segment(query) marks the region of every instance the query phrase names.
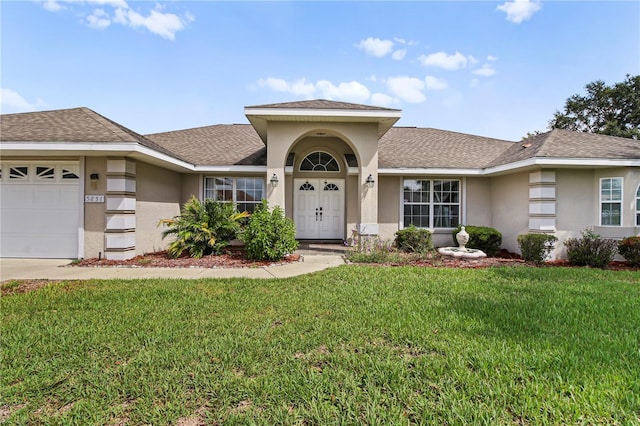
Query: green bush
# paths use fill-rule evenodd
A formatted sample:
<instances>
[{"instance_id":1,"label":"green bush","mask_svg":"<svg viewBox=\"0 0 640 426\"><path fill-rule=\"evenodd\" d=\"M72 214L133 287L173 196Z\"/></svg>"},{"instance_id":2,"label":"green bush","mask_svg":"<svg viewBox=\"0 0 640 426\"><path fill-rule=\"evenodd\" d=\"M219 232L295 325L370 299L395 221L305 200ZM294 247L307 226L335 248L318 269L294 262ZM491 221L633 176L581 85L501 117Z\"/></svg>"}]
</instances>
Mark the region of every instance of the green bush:
<instances>
[{"instance_id":1,"label":"green bush","mask_svg":"<svg viewBox=\"0 0 640 426\"><path fill-rule=\"evenodd\" d=\"M285 216L281 207L277 206L270 212L266 200L263 200L251 216L247 225L242 234L242 239L244 240L246 253L248 258L254 260L271 260L273 261L282 259L285 255L293 253L298 247L298 243L295 238L296 232L296 228L294 222Z\"/></svg>"},{"instance_id":2,"label":"green bush","mask_svg":"<svg viewBox=\"0 0 640 426\"><path fill-rule=\"evenodd\" d=\"M640 267L640 236L631 236L624 239L618 242L618 251L620 255L624 257L629 264L633 266Z\"/></svg>"},{"instance_id":3,"label":"green bush","mask_svg":"<svg viewBox=\"0 0 640 426\"><path fill-rule=\"evenodd\" d=\"M432 235L430 231L426 229L420 229L412 225L407 228L398 231L395 235L395 245L400 251L405 252L424 253L433 250Z\"/></svg>"},{"instance_id":4,"label":"green bush","mask_svg":"<svg viewBox=\"0 0 640 426\"><path fill-rule=\"evenodd\" d=\"M615 255L616 251L616 241L611 239L603 239L591 229L586 229L581 232L583 238L570 238L563 242L566 247L568 259L571 264L581 266L587 266L601 268L606 267L611 261Z\"/></svg>"},{"instance_id":5,"label":"green bush","mask_svg":"<svg viewBox=\"0 0 640 426\"><path fill-rule=\"evenodd\" d=\"M545 260L553 249L555 244L558 240L556 236L548 234L532 233L518 235L517 239L523 259L528 262L533 262L538 265L543 264Z\"/></svg>"},{"instance_id":6,"label":"green bush","mask_svg":"<svg viewBox=\"0 0 640 426\"><path fill-rule=\"evenodd\" d=\"M238 213L231 203L224 203L210 199L202 202L193 196L183 207L180 215L170 219L161 219L158 224L169 227L161 233L163 239L169 235L173 235L177 238L170 243L167 250L169 255L173 257L179 257L186 251L191 257L199 258L205 255L214 253L219 254L237 234L240 229L240 222L250 215L246 212Z\"/></svg>"},{"instance_id":7,"label":"green bush","mask_svg":"<svg viewBox=\"0 0 640 426\"><path fill-rule=\"evenodd\" d=\"M351 237L347 242L349 249L346 256L348 260L354 263L392 263L404 261L400 253L396 252L391 241L383 240L379 236L361 235L354 230Z\"/></svg>"},{"instance_id":8,"label":"green bush","mask_svg":"<svg viewBox=\"0 0 640 426\"><path fill-rule=\"evenodd\" d=\"M465 226L466 231L469 235L469 240L465 247L472 248L481 250L489 256L494 256L499 253L502 242L502 234L494 228L483 226ZM459 246L455 236L460 232L461 228L460 225L455 229L453 230L452 234L454 246Z\"/></svg>"}]
</instances>

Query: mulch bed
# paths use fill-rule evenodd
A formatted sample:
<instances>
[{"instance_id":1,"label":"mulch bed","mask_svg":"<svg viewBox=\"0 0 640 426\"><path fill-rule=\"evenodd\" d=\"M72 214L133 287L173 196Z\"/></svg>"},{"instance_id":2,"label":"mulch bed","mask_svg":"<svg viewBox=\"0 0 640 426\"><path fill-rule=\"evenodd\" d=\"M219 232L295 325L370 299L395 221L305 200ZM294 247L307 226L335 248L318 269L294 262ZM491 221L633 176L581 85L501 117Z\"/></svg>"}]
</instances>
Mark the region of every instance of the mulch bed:
<instances>
[{"instance_id":1,"label":"mulch bed","mask_svg":"<svg viewBox=\"0 0 640 426\"><path fill-rule=\"evenodd\" d=\"M156 268L160 267L169 268L190 268L194 267L203 268L254 268L285 264L300 261L300 255L296 254L290 255L279 261L256 261L247 259L243 252L238 251L217 255L208 255L201 258L192 258L186 255L176 258L170 258L166 251L161 251L137 256L131 259L125 260L111 260L94 258L84 259L69 266L90 267L135 267Z\"/></svg>"}]
</instances>

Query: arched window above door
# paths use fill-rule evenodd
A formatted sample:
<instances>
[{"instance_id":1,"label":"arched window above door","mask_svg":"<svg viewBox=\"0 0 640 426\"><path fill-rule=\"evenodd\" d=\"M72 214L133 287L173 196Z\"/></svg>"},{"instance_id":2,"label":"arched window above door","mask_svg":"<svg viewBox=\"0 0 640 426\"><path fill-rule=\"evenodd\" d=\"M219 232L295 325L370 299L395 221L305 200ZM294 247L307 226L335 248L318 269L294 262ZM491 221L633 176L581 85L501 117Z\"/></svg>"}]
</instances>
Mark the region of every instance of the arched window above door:
<instances>
[{"instance_id":1,"label":"arched window above door","mask_svg":"<svg viewBox=\"0 0 640 426\"><path fill-rule=\"evenodd\" d=\"M305 157L302 161L300 165L300 171L310 171L333 172L340 171L339 165L336 159L331 155L325 152L318 151L310 154Z\"/></svg>"}]
</instances>

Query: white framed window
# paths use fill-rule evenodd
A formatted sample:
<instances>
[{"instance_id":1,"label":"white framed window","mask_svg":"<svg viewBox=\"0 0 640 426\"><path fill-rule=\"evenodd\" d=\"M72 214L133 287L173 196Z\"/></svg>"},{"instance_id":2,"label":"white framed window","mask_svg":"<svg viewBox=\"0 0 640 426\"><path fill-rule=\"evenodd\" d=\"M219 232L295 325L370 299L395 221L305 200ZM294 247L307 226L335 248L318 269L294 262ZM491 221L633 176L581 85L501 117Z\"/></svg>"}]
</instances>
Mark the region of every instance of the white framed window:
<instances>
[{"instance_id":1,"label":"white framed window","mask_svg":"<svg viewBox=\"0 0 640 426\"><path fill-rule=\"evenodd\" d=\"M460 222L460 210L461 184L459 180L428 179L403 179L403 227L414 225L421 228L456 228Z\"/></svg>"},{"instance_id":2,"label":"white framed window","mask_svg":"<svg viewBox=\"0 0 640 426\"><path fill-rule=\"evenodd\" d=\"M205 177L204 197L220 201L233 203L234 207L240 212L245 211L252 213L264 197L265 191L264 178L248 177Z\"/></svg>"},{"instance_id":3,"label":"white framed window","mask_svg":"<svg viewBox=\"0 0 640 426\"><path fill-rule=\"evenodd\" d=\"M636 208L636 226L640 226L640 186L639 184L636 193L636 204L635 202Z\"/></svg>"},{"instance_id":4,"label":"white framed window","mask_svg":"<svg viewBox=\"0 0 640 426\"><path fill-rule=\"evenodd\" d=\"M301 162L299 170L302 171L313 171L332 172L336 172L340 171L339 165L336 159L330 154L321 151L317 151L307 155Z\"/></svg>"},{"instance_id":5,"label":"white framed window","mask_svg":"<svg viewBox=\"0 0 640 426\"><path fill-rule=\"evenodd\" d=\"M600 226L621 226L622 222L622 199L623 177L616 177L612 178L600 178Z\"/></svg>"}]
</instances>

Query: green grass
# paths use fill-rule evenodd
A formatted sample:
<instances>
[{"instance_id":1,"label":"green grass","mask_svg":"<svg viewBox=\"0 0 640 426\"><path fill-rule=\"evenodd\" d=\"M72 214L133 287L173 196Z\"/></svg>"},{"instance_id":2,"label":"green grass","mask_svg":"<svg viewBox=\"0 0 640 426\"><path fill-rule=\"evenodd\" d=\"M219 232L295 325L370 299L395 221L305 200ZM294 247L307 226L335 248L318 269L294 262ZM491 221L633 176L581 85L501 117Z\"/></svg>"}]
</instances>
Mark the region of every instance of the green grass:
<instances>
[{"instance_id":1,"label":"green grass","mask_svg":"<svg viewBox=\"0 0 640 426\"><path fill-rule=\"evenodd\" d=\"M71 282L54 284L30 293L1 298L2 342L0 412L10 424L174 424L189 417L213 424L620 424L640 424L640 281L637 273L573 268L501 268L473 270L404 267L387 268L350 265L306 276L282 280L160 280Z\"/></svg>"}]
</instances>

